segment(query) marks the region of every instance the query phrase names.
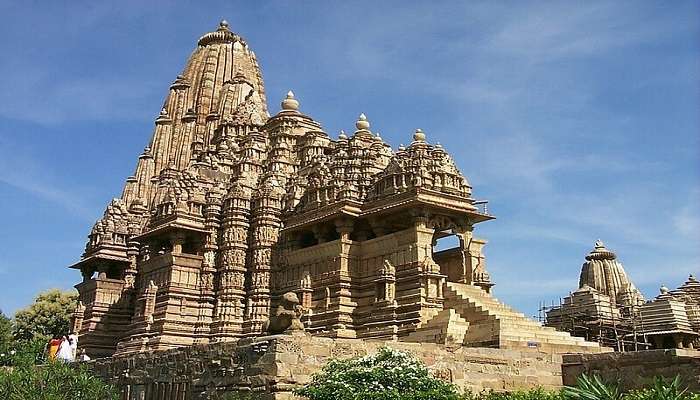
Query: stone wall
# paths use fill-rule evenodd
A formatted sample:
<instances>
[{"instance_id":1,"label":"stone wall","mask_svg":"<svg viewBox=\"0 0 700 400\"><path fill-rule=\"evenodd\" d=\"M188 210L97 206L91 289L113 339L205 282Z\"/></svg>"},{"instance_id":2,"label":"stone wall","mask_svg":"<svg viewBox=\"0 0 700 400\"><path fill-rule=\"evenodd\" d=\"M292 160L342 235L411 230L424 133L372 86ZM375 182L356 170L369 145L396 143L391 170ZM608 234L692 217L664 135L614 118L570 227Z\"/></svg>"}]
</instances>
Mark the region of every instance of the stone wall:
<instances>
[{"instance_id":1,"label":"stone wall","mask_svg":"<svg viewBox=\"0 0 700 400\"><path fill-rule=\"evenodd\" d=\"M88 363L96 373L122 389L122 400L188 400L215 399L225 392L254 392L259 399L292 399L291 389L308 382L312 375L331 359L366 355L385 345L417 355L432 370L434 375L463 387L478 391L485 389L501 391L541 386L552 389L562 385L561 356L528 351L465 347L449 348L439 344L321 338L300 335L281 335L242 339L238 341L186 347L160 352L97 360Z\"/></svg>"},{"instance_id":2,"label":"stone wall","mask_svg":"<svg viewBox=\"0 0 700 400\"><path fill-rule=\"evenodd\" d=\"M627 390L640 388L651 383L656 375L671 379L678 375L691 390L700 392L700 351L688 350L670 349L668 350L653 350L621 353L585 354L571 354L563 356L563 382L566 386L575 384L577 377L582 373L599 375L606 381L620 381L622 387Z\"/></svg>"}]
</instances>

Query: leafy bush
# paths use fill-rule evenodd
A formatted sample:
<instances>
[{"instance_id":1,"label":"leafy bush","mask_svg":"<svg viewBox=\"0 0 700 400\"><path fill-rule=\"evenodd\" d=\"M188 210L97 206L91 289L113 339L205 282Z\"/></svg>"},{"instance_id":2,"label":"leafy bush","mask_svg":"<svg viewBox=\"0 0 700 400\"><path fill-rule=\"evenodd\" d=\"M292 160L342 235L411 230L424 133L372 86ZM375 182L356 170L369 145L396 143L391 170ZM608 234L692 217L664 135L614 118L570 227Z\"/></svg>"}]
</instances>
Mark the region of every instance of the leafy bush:
<instances>
[{"instance_id":1,"label":"leafy bush","mask_svg":"<svg viewBox=\"0 0 700 400\"><path fill-rule=\"evenodd\" d=\"M299 389L295 390L295 394L313 400L481 400L700 400L700 394L692 394L681 388L680 377L668 382L661 378L656 378L652 387L627 393L623 393L617 384L606 383L598 376L581 375L574 387L566 387L560 391L547 391L541 388L507 393L484 392L480 393L465 392L460 394L455 386L435 378L430 375L425 365L408 354L383 347L377 354L348 360L333 360L324 366L320 372L314 375L310 383Z\"/></svg>"},{"instance_id":2,"label":"leafy bush","mask_svg":"<svg viewBox=\"0 0 700 400\"><path fill-rule=\"evenodd\" d=\"M681 389L681 381L679 376L677 376L672 381L668 382L661 377L655 377L653 387L631 392L625 396L625 400L690 400L699 399L700 396L687 393L687 389Z\"/></svg>"},{"instance_id":3,"label":"leafy bush","mask_svg":"<svg viewBox=\"0 0 700 400\"><path fill-rule=\"evenodd\" d=\"M17 341L6 343L0 345L0 366L26 366L39 364L45 361L45 349L46 343L43 339L39 338L38 339Z\"/></svg>"},{"instance_id":4,"label":"leafy bush","mask_svg":"<svg viewBox=\"0 0 700 400\"><path fill-rule=\"evenodd\" d=\"M574 387L568 387L564 388L563 393L566 399L585 400L622 400L623 396L619 388L616 384L605 384L598 375L590 377L584 374L582 374L577 380L577 385Z\"/></svg>"},{"instance_id":5,"label":"leafy bush","mask_svg":"<svg viewBox=\"0 0 700 400\"><path fill-rule=\"evenodd\" d=\"M425 365L408 354L388 348L382 348L375 354L348 360L333 360L324 366L321 371L312 377L312 382L302 388L295 390L295 394L306 397L312 400L459 400L461 397L456 387L439 379L432 377Z\"/></svg>"},{"instance_id":6,"label":"leafy bush","mask_svg":"<svg viewBox=\"0 0 700 400\"><path fill-rule=\"evenodd\" d=\"M518 391L506 393L499 393L493 392L474 395L464 394L464 400L563 400L564 398L560 392L547 391L541 388L538 388L525 391Z\"/></svg>"},{"instance_id":7,"label":"leafy bush","mask_svg":"<svg viewBox=\"0 0 700 400\"><path fill-rule=\"evenodd\" d=\"M16 367L5 367L0 369L0 398L6 400L115 400L119 397L116 389L91 374L87 368L83 365L68 364L60 362L50 362L42 366L24 365Z\"/></svg>"}]
</instances>

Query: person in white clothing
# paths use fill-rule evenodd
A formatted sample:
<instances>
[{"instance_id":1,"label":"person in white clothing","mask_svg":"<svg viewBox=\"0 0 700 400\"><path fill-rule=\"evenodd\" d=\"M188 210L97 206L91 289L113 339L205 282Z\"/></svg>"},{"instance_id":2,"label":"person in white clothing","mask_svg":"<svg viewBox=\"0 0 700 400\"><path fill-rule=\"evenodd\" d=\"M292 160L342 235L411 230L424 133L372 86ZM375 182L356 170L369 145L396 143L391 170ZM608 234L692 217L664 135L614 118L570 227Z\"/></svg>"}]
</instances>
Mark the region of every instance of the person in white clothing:
<instances>
[{"instance_id":1,"label":"person in white clothing","mask_svg":"<svg viewBox=\"0 0 700 400\"><path fill-rule=\"evenodd\" d=\"M63 336L56 358L64 362L70 362L74 361L73 352L70 341L66 336Z\"/></svg>"},{"instance_id":2,"label":"person in white clothing","mask_svg":"<svg viewBox=\"0 0 700 400\"><path fill-rule=\"evenodd\" d=\"M68 336L68 338L71 347L73 360L77 359L78 338L77 334L73 333Z\"/></svg>"}]
</instances>

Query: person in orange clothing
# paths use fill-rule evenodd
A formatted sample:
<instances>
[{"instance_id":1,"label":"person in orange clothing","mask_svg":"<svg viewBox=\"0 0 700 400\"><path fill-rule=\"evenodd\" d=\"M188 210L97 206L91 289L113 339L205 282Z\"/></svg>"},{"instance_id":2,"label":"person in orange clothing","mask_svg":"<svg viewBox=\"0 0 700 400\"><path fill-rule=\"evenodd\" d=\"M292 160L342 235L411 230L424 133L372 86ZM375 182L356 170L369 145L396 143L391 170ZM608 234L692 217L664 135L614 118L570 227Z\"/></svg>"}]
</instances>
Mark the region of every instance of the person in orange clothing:
<instances>
[{"instance_id":1,"label":"person in orange clothing","mask_svg":"<svg viewBox=\"0 0 700 400\"><path fill-rule=\"evenodd\" d=\"M49 341L48 346L48 359L51 360L55 360L61 343L60 339L56 337L54 337Z\"/></svg>"}]
</instances>

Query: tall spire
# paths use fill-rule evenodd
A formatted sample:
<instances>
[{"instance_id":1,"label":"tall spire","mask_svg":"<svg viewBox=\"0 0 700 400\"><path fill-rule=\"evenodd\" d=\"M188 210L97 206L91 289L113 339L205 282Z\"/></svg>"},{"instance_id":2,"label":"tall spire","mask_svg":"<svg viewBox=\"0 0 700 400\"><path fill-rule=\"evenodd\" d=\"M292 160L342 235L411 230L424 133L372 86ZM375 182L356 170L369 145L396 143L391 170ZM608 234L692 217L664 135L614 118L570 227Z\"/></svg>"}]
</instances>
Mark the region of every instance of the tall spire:
<instances>
[{"instance_id":1,"label":"tall spire","mask_svg":"<svg viewBox=\"0 0 700 400\"><path fill-rule=\"evenodd\" d=\"M631 302L638 303L642 296L628 277L622 264L618 261L615 253L606 248L602 240L598 239L595 243L593 248L585 258L586 262L582 266L579 283L579 288L586 286L596 289L597 291L610 297L613 302Z\"/></svg>"}]
</instances>

